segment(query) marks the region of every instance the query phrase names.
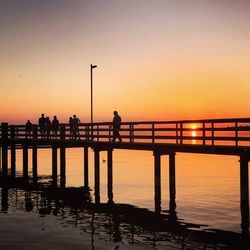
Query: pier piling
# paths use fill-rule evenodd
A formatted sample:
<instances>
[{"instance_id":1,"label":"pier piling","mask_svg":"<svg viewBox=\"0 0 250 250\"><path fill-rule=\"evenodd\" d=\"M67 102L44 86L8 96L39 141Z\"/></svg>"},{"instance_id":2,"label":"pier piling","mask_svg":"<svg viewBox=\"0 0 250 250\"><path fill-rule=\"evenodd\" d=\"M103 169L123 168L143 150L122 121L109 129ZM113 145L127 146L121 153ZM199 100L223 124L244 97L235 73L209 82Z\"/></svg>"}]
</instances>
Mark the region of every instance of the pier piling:
<instances>
[{"instance_id":1,"label":"pier piling","mask_svg":"<svg viewBox=\"0 0 250 250\"><path fill-rule=\"evenodd\" d=\"M57 183L57 147L53 146L52 149L52 181L55 186Z\"/></svg>"},{"instance_id":2,"label":"pier piling","mask_svg":"<svg viewBox=\"0 0 250 250\"><path fill-rule=\"evenodd\" d=\"M33 177L33 181L36 182L37 182L37 147L35 144L32 148L32 161Z\"/></svg>"},{"instance_id":3,"label":"pier piling","mask_svg":"<svg viewBox=\"0 0 250 250\"><path fill-rule=\"evenodd\" d=\"M15 143L12 143L11 146L11 177L13 177L13 179L16 175L16 147ZM15 125L12 125L10 126L11 130L11 139L15 139Z\"/></svg>"},{"instance_id":4,"label":"pier piling","mask_svg":"<svg viewBox=\"0 0 250 250\"><path fill-rule=\"evenodd\" d=\"M88 163L88 148L86 145L84 148L84 186L87 187L89 186L89 180L88 182L89 178L89 174L88 169L89 168Z\"/></svg>"},{"instance_id":5,"label":"pier piling","mask_svg":"<svg viewBox=\"0 0 250 250\"><path fill-rule=\"evenodd\" d=\"M61 147L60 150L60 185L63 189L65 187L66 183L66 152L65 147Z\"/></svg>"},{"instance_id":6,"label":"pier piling","mask_svg":"<svg viewBox=\"0 0 250 250\"><path fill-rule=\"evenodd\" d=\"M107 164L108 162L107 169L107 176L108 186L107 184L108 190L108 198L109 202L112 202L113 200L113 149L108 149L107 154Z\"/></svg>"},{"instance_id":7,"label":"pier piling","mask_svg":"<svg viewBox=\"0 0 250 250\"><path fill-rule=\"evenodd\" d=\"M154 154L154 182L155 200L155 211L159 213L161 212L161 154L157 151L155 151Z\"/></svg>"},{"instance_id":8,"label":"pier piling","mask_svg":"<svg viewBox=\"0 0 250 250\"><path fill-rule=\"evenodd\" d=\"M23 145L23 176L26 180L28 177L28 149L27 145Z\"/></svg>"},{"instance_id":9,"label":"pier piling","mask_svg":"<svg viewBox=\"0 0 250 250\"><path fill-rule=\"evenodd\" d=\"M16 175L16 148L15 144L12 144L11 147L11 177L13 177L13 179Z\"/></svg>"},{"instance_id":10,"label":"pier piling","mask_svg":"<svg viewBox=\"0 0 250 250\"><path fill-rule=\"evenodd\" d=\"M246 155L241 155L240 158L240 204L242 219L241 226L243 235L247 236L249 233L249 178L248 167L249 157Z\"/></svg>"},{"instance_id":11,"label":"pier piling","mask_svg":"<svg viewBox=\"0 0 250 250\"><path fill-rule=\"evenodd\" d=\"M94 152L94 167L95 171L94 169L95 174L94 172L95 178L95 185L94 183L95 187L94 187L95 189L95 199L96 203L99 203L100 201L100 153L99 149L96 149L95 147Z\"/></svg>"},{"instance_id":12,"label":"pier piling","mask_svg":"<svg viewBox=\"0 0 250 250\"><path fill-rule=\"evenodd\" d=\"M175 199L176 197L176 188L175 165L175 153L170 153L169 156L169 201L170 199L169 205L169 209L170 211L174 211L176 207Z\"/></svg>"}]
</instances>

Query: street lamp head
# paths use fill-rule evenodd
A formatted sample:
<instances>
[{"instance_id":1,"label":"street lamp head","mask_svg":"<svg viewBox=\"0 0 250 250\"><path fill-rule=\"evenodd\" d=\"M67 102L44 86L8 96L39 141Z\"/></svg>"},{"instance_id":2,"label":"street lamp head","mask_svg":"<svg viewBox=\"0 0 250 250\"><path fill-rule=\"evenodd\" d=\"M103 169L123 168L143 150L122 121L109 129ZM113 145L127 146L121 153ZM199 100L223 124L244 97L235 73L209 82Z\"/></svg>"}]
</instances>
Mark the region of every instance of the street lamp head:
<instances>
[{"instance_id":1,"label":"street lamp head","mask_svg":"<svg viewBox=\"0 0 250 250\"><path fill-rule=\"evenodd\" d=\"M92 69L97 67L97 65L92 65L91 63L91 67Z\"/></svg>"}]
</instances>

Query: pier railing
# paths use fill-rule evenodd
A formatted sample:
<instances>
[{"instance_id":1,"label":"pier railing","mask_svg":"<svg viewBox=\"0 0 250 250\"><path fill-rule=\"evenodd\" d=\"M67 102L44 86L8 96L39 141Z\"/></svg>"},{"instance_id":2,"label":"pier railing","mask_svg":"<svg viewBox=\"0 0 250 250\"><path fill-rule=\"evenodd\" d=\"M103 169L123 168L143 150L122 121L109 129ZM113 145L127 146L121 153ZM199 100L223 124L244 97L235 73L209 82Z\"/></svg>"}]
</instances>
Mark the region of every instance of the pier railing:
<instances>
[{"instance_id":1,"label":"pier railing","mask_svg":"<svg viewBox=\"0 0 250 250\"><path fill-rule=\"evenodd\" d=\"M236 119L223 119L168 121L127 122L122 123L120 131L123 142L132 143L147 143L182 144L215 145L244 146L250 147L250 118L240 118ZM59 131L46 130L43 135L38 125L33 125L32 130L27 132L25 125L9 125L3 122L0 131L0 138L3 139L5 133L7 133L6 139L48 140L78 140L89 141L112 142L113 136L113 132L112 123L108 122L103 122L99 123L83 123L79 124L78 129L73 131L68 124L61 124Z\"/></svg>"}]
</instances>

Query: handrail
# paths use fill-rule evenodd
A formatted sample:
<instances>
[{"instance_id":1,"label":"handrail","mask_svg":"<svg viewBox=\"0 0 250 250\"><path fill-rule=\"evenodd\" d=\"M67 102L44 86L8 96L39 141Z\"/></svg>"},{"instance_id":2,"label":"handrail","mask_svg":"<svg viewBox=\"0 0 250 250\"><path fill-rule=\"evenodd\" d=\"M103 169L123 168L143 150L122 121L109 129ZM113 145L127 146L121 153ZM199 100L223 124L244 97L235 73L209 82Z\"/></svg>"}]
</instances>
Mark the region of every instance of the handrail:
<instances>
[{"instance_id":1,"label":"handrail","mask_svg":"<svg viewBox=\"0 0 250 250\"><path fill-rule=\"evenodd\" d=\"M151 123L158 124L168 124L185 123L203 123L203 122L207 123L211 122L220 123L224 123L229 122L227 123L234 122L240 122L238 123L245 122L249 122L250 124L250 118L219 118L217 119L196 119L178 120L174 120L168 121L164 120L160 121L144 121L128 122L124 122L121 124L125 125L134 124L132 125L145 124L153 124ZM80 123L80 125L84 125L89 126L94 125L92 126L101 125L108 125L112 123L110 122L106 121L108 122L101 122L87 123L89 122L84 123ZM25 127L25 125L21 124L15 124L16 126ZM60 123L64 125L68 125L68 123Z\"/></svg>"},{"instance_id":2,"label":"handrail","mask_svg":"<svg viewBox=\"0 0 250 250\"><path fill-rule=\"evenodd\" d=\"M120 133L124 142L131 143L136 143L141 142L155 144L155 143L172 144L194 144L215 146L216 145L225 145L237 147L240 146L250 147L250 118L228 118L226 119L185 120L175 121L159 121L127 122L123 122L121 126ZM113 135L111 122L97 122L95 123L80 123L76 131L71 131L69 124L65 123L60 124L60 130L56 131L47 130L43 134L38 125L34 124L32 131L28 131L25 129L25 125L9 125L3 122L0 128L0 140L18 139L37 140L41 139L46 140L75 140L77 139L87 141L111 142Z\"/></svg>"}]
</instances>

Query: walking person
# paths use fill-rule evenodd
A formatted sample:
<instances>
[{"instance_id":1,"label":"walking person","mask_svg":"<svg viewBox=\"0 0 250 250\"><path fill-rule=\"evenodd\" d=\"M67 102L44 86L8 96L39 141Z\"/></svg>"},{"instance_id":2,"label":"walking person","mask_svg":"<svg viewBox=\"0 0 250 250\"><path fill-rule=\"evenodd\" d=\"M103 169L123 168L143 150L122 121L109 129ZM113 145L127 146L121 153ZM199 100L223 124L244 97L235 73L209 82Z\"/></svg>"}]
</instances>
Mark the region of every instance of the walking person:
<instances>
[{"instance_id":1,"label":"walking person","mask_svg":"<svg viewBox=\"0 0 250 250\"><path fill-rule=\"evenodd\" d=\"M52 138L58 139L57 138L57 134L59 130L59 126L60 126L58 118L57 120L57 115L56 117L55 115L52 121Z\"/></svg>"},{"instance_id":2,"label":"walking person","mask_svg":"<svg viewBox=\"0 0 250 250\"><path fill-rule=\"evenodd\" d=\"M122 143L122 139L120 135L120 129L122 120L117 111L114 111L113 124L113 141L114 143L117 137L120 143L121 141Z\"/></svg>"},{"instance_id":3,"label":"walking person","mask_svg":"<svg viewBox=\"0 0 250 250\"><path fill-rule=\"evenodd\" d=\"M46 117L45 119L44 114L42 114L38 121L40 132L42 140L44 137L45 139L46 125Z\"/></svg>"}]
</instances>

